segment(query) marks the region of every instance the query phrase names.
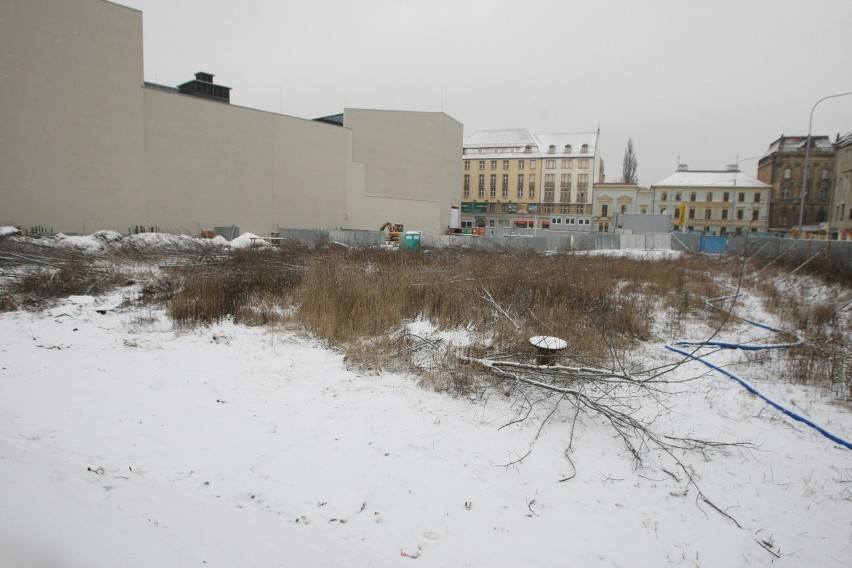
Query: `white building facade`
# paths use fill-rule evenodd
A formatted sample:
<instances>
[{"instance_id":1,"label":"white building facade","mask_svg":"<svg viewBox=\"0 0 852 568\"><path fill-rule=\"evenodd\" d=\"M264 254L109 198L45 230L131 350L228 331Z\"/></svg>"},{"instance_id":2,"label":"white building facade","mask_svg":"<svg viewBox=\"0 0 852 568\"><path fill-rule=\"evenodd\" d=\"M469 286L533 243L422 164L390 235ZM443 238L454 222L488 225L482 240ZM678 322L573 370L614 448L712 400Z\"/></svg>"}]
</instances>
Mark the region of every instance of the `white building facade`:
<instances>
[{"instance_id":1,"label":"white building facade","mask_svg":"<svg viewBox=\"0 0 852 568\"><path fill-rule=\"evenodd\" d=\"M696 232L712 235L740 234L746 232L760 233L768 231L771 186L741 172L737 169L721 171L692 171L682 164L677 172L652 186L655 214L670 215L672 230Z\"/></svg>"}]
</instances>

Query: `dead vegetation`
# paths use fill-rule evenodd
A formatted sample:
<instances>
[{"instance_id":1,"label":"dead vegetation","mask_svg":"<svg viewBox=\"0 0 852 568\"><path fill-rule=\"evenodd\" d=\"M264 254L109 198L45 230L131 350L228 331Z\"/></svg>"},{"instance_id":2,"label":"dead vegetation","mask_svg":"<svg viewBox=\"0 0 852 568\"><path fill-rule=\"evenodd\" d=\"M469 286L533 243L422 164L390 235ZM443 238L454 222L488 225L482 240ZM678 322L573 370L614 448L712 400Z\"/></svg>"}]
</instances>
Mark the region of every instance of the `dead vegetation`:
<instances>
[{"instance_id":1,"label":"dead vegetation","mask_svg":"<svg viewBox=\"0 0 852 568\"><path fill-rule=\"evenodd\" d=\"M652 338L656 319L663 318L666 340L679 334L686 321L700 320L713 329L723 323L723 314L705 307L706 300L726 294L718 282L727 279L760 293L768 311L806 337L804 346L772 357L786 368L782 376L823 386L838 398L851 396L849 306L841 307L843 298L850 298L849 284L833 283L837 296L814 301L806 289L790 287L789 269L780 262L749 266L732 257L685 255L667 261L570 253L547 255L504 251L428 250L418 252L336 247L329 243L313 248L295 246L234 249L188 237L173 237L167 246L134 239L110 240L99 250L82 250L19 237L0 239L0 266L3 270L0 310L42 307L71 294L100 294L135 282L135 304L163 306L177 326L205 325L228 319L247 325L286 324L309 333L346 352L348 365L365 370L414 370L432 387L456 393L471 393L483 376L457 364L456 355L507 358L529 355L528 337L548 334L568 340L572 363L619 368L634 347ZM463 330L476 341L463 345L443 345L438 351L406 331L406 324L419 319L426 320L438 331Z\"/></svg>"}]
</instances>

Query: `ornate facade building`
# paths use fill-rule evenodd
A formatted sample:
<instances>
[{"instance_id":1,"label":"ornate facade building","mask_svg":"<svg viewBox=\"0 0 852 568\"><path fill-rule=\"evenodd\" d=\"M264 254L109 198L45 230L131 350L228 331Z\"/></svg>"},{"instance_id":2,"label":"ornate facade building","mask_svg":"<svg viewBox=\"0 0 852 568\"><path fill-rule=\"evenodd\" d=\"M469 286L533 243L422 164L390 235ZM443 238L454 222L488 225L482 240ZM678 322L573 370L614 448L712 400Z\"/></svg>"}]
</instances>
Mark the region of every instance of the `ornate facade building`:
<instances>
[{"instance_id":1,"label":"ornate facade building","mask_svg":"<svg viewBox=\"0 0 852 568\"><path fill-rule=\"evenodd\" d=\"M461 223L463 229L506 228L544 228L586 231L592 231L592 205L594 184L600 181L600 159L597 142L599 132L552 134L531 134L525 129L479 130L464 140L462 160L463 164L461 191Z\"/></svg>"},{"instance_id":2,"label":"ornate facade building","mask_svg":"<svg viewBox=\"0 0 852 568\"><path fill-rule=\"evenodd\" d=\"M829 226L829 239L852 240L852 131L837 139L835 146L835 181L831 200Z\"/></svg>"},{"instance_id":3,"label":"ornate facade building","mask_svg":"<svg viewBox=\"0 0 852 568\"><path fill-rule=\"evenodd\" d=\"M802 207L803 170L807 146L807 136L782 136L770 145L765 156L758 163L758 179L772 187L772 192L769 216L769 231L786 232L798 227L800 211ZM808 163L809 176L806 185L802 225L810 232L824 231L828 220L830 193L833 186L834 170L834 147L828 136L811 136Z\"/></svg>"}]
</instances>

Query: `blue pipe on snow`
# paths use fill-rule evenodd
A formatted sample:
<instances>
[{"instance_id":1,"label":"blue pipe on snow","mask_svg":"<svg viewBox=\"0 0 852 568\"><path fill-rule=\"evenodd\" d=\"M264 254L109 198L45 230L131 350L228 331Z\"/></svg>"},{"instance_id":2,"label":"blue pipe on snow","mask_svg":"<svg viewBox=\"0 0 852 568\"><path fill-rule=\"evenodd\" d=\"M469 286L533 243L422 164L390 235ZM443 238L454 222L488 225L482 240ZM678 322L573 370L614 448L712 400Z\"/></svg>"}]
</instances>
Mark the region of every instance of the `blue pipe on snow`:
<instances>
[{"instance_id":1,"label":"blue pipe on snow","mask_svg":"<svg viewBox=\"0 0 852 568\"><path fill-rule=\"evenodd\" d=\"M765 346L746 345L722 342L701 342L681 341L665 345L666 349L699 362L710 368L715 370L736 381L748 391L788 416L811 427L830 440L852 450L852 443L842 439L826 430L808 419L784 407L762 394L742 378L711 363L691 353L677 348L686 346L701 347L717 347L729 349L736 349L750 351L757 351L769 349L780 349L800 345L803 341L797 337L797 341L793 343L769 345ZM757 327L778 333L784 333L767 325L740 318L739 319ZM719 298L707 301L708 305L715 308L712 302L726 298Z\"/></svg>"}]
</instances>

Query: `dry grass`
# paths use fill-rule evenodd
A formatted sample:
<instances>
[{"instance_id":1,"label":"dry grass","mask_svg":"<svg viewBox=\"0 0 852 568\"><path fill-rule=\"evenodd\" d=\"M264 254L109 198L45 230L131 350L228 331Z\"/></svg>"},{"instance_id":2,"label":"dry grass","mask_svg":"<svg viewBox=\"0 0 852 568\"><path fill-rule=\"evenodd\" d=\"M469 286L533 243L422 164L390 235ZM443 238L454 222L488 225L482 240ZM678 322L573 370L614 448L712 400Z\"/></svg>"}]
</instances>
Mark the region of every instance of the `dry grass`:
<instances>
[{"instance_id":1,"label":"dry grass","mask_svg":"<svg viewBox=\"0 0 852 568\"><path fill-rule=\"evenodd\" d=\"M429 250L416 252L322 246L311 248L290 246L234 250L177 240L173 251L137 243L117 243L101 255L71 251L35 241L5 240L0 245L0 262L7 284L0 298L0 311L43 306L70 294L102 294L135 278L139 284L139 305L165 306L172 321L181 326L204 325L228 319L247 325L275 324L286 321L345 351L348 364L364 370L418 370L425 383L454 392L468 393L476 382L469 368L456 365L454 349L441 349L442 360L423 362L423 339L404 334L406 324L421 317L440 330L465 329L478 339L464 349L465 355L497 357L532 353L527 339L534 335L552 335L568 340L570 359L582 364L611 364L651 337L655 318L664 313L664 333L679 334L684 321L701 318L713 327L721 324L724 314L705 310L705 300L730 293L718 287L719 273L736 282L740 273L753 274L741 282L762 294L766 308L806 336L806 346L776 357L785 364L783 376L827 386L837 396L852 396L852 351L848 321L832 302L817 302L780 284L790 271L780 263L755 271L731 256L683 255L669 261L580 254L543 255L503 251Z\"/></svg>"},{"instance_id":2,"label":"dry grass","mask_svg":"<svg viewBox=\"0 0 852 568\"><path fill-rule=\"evenodd\" d=\"M291 300L290 295L302 278L303 267L290 265L273 252L260 249L238 250L219 263L172 269L174 282L163 283L160 288L175 289L168 302L168 314L175 321L183 325L210 324L230 317L237 323L248 325L258 325L275 323L283 319L284 310Z\"/></svg>"},{"instance_id":3,"label":"dry grass","mask_svg":"<svg viewBox=\"0 0 852 568\"><path fill-rule=\"evenodd\" d=\"M113 266L106 266L91 259L80 256L54 262L52 266L43 266L26 273L15 281L11 288L11 292L21 299L22 306L41 307L55 300L72 295L91 295L105 293L128 281L127 275Z\"/></svg>"}]
</instances>

